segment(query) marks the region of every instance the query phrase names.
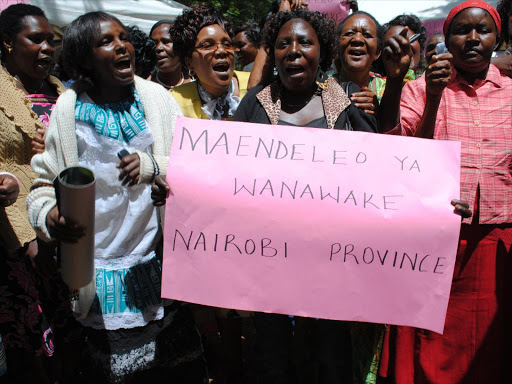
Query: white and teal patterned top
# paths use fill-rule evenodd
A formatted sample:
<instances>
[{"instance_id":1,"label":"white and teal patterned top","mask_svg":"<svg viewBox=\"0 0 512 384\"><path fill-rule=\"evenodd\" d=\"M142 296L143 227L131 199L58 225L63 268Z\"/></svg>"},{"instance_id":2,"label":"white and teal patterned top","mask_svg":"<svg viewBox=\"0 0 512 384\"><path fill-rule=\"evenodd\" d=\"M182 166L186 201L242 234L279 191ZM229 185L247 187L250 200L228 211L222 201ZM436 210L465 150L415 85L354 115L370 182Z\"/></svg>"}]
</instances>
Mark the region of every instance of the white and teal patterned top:
<instances>
[{"instance_id":1,"label":"white and teal patterned top","mask_svg":"<svg viewBox=\"0 0 512 384\"><path fill-rule=\"evenodd\" d=\"M160 297L160 263L156 257L156 247L161 237L157 210L152 204L150 184L142 184L129 187L122 185L118 178L119 174L117 152L122 149L127 149L131 154L137 150L152 154L153 136L145 121L138 120L145 115L142 110L136 110L138 103L123 103L130 108L123 112L122 108L112 109L96 106L86 93L81 93L75 111L77 115L86 116L86 121L76 118L76 131L78 147L79 164L93 170L96 176L95 244L96 296L87 317L80 321L83 325L99 329L113 329L138 327L163 317L163 306Z\"/></svg>"}]
</instances>

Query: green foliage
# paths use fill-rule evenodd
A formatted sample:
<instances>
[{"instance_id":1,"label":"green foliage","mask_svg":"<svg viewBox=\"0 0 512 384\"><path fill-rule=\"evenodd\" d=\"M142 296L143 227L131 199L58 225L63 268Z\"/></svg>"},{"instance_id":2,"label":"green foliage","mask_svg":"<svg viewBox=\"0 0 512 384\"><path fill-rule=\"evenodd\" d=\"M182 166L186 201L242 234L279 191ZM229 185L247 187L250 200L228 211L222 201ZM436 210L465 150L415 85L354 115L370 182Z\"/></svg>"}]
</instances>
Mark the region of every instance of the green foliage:
<instances>
[{"instance_id":1,"label":"green foliage","mask_svg":"<svg viewBox=\"0 0 512 384\"><path fill-rule=\"evenodd\" d=\"M274 0L210 0L209 2L216 8L221 10L225 17L229 19L235 26L249 20L254 20L258 23L269 11ZM183 4L189 6L200 1L194 0L179 0L177 1Z\"/></svg>"}]
</instances>

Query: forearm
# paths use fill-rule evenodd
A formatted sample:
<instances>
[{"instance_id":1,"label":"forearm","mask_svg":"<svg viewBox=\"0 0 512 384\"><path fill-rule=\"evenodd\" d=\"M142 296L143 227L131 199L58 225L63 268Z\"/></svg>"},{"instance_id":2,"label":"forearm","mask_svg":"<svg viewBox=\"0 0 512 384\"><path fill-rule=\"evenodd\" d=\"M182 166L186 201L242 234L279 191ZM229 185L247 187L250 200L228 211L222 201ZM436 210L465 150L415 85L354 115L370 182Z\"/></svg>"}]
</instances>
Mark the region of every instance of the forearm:
<instances>
[{"instance_id":1,"label":"forearm","mask_svg":"<svg viewBox=\"0 0 512 384\"><path fill-rule=\"evenodd\" d=\"M414 134L415 137L425 138L432 139L434 136L435 127L437 118L437 114L441 100L441 96L435 96L427 94L425 108L421 119Z\"/></svg>"},{"instance_id":2,"label":"forearm","mask_svg":"<svg viewBox=\"0 0 512 384\"><path fill-rule=\"evenodd\" d=\"M403 80L404 79L399 78L395 79L387 79L385 90L378 109L377 116L379 124L379 131L382 133L386 133L398 125L400 121L400 102L402 90Z\"/></svg>"},{"instance_id":3,"label":"forearm","mask_svg":"<svg viewBox=\"0 0 512 384\"><path fill-rule=\"evenodd\" d=\"M50 241L52 239L46 224L46 219L49 212L57 203L54 188L49 185L42 186L40 183L38 187L37 180L33 189L28 196L26 202L28 217L30 223L36 232L39 238L45 241Z\"/></svg>"},{"instance_id":4,"label":"forearm","mask_svg":"<svg viewBox=\"0 0 512 384\"><path fill-rule=\"evenodd\" d=\"M4 232L0 236L7 250L13 250L23 246L25 244L30 242L36 238L36 235L32 226L30 225L24 205L24 199L18 199L15 203L8 207L3 208L6 220L0 225L0 229Z\"/></svg>"},{"instance_id":5,"label":"forearm","mask_svg":"<svg viewBox=\"0 0 512 384\"><path fill-rule=\"evenodd\" d=\"M139 157L140 161L140 175L139 179L138 184L149 183L153 182L156 176L161 176L165 178L167 171L169 156L160 156L156 155L152 156L145 152L140 151L136 151Z\"/></svg>"},{"instance_id":6,"label":"forearm","mask_svg":"<svg viewBox=\"0 0 512 384\"><path fill-rule=\"evenodd\" d=\"M52 240L46 225L46 217L48 213L57 203L53 181L58 174L64 167L64 160L58 154L55 130L51 130L47 139L46 151L44 153L35 155L32 159L31 163L32 169L40 175L35 181L26 200L26 205L29 221L39 237L46 241Z\"/></svg>"},{"instance_id":7,"label":"forearm","mask_svg":"<svg viewBox=\"0 0 512 384\"><path fill-rule=\"evenodd\" d=\"M255 86L259 84L265 83L271 81L273 76L273 64L270 59L264 47L260 47L253 66L249 80L248 85L248 90Z\"/></svg>"}]
</instances>

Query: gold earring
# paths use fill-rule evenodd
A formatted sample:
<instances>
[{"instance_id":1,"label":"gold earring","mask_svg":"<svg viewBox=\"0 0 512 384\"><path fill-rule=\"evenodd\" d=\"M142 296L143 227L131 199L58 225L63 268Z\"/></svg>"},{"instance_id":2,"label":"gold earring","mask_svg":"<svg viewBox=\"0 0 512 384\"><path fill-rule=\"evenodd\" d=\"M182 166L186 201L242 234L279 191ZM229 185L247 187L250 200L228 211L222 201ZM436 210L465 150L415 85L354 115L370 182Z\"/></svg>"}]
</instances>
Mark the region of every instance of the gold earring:
<instances>
[{"instance_id":1,"label":"gold earring","mask_svg":"<svg viewBox=\"0 0 512 384\"><path fill-rule=\"evenodd\" d=\"M9 54L13 53L12 52L12 48L11 47L7 47L9 48L7 49Z\"/></svg>"}]
</instances>

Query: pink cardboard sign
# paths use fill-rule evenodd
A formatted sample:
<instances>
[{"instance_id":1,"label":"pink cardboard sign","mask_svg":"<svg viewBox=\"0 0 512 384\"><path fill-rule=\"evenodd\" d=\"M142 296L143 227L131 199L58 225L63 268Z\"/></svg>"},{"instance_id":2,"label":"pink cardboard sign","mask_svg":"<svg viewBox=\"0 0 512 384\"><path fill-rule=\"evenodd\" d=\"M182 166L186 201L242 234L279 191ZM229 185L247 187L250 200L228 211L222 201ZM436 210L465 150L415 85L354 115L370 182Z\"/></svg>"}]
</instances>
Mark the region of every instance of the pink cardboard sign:
<instances>
[{"instance_id":1,"label":"pink cardboard sign","mask_svg":"<svg viewBox=\"0 0 512 384\"><path fill-rule=\"evenodd\" d=\"M345 19L349 13L349 3L345 0L307 0L308 6L309 11L317 11L326 14L330 18L334 19L338 23Z\"/></svg>"},{"instance_id":2,"label":"pink cardboard sign","mask_svg":"<svg viewBox=\"0 0 512 384\"><path fill-rule=\"evenodd\" d=\"M30 2L27 0L0 0L0 11L2 11L7 8L11 5L16 4L27 4Z\"/></svg>"},{"instance_id":3,"label":"pink cardboard sign","mask_svg":"<svg viewBox=\"0 0 512 384\"><path fill-rule=\"evenodd\" d=\"M176 124L167 177L171 190L166 207L162 293L164 297L218 307L296 315L319 318L404 325L429 329L442 334L450 290L461 219L453 213L450 200L459 196L460 159L460 143L357 132L190 119L179 117Z\"/></svg>"}]
</instances>

